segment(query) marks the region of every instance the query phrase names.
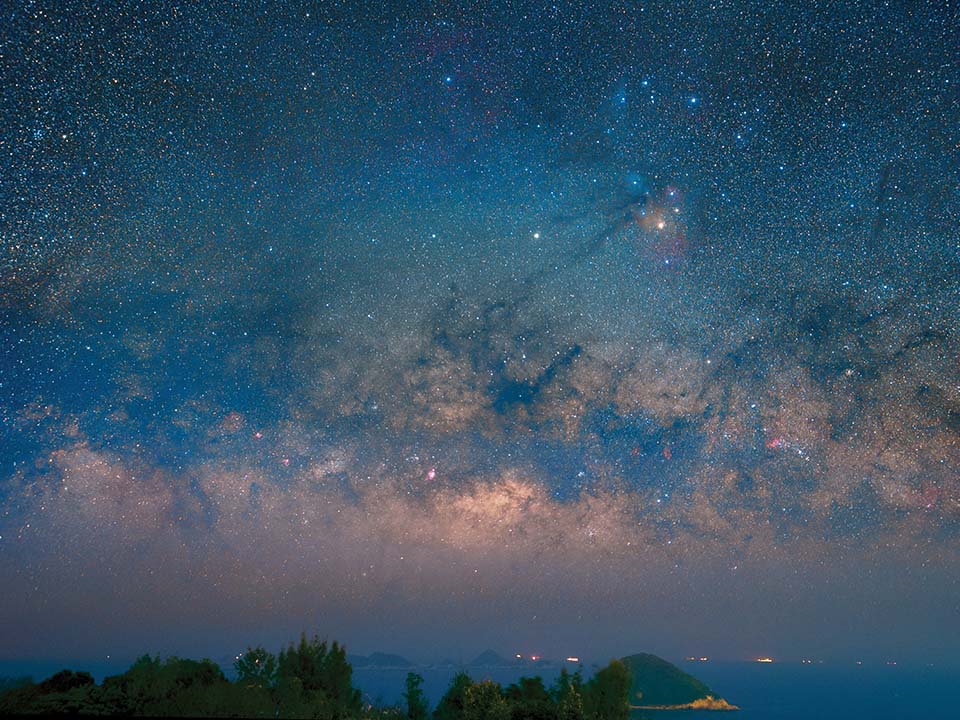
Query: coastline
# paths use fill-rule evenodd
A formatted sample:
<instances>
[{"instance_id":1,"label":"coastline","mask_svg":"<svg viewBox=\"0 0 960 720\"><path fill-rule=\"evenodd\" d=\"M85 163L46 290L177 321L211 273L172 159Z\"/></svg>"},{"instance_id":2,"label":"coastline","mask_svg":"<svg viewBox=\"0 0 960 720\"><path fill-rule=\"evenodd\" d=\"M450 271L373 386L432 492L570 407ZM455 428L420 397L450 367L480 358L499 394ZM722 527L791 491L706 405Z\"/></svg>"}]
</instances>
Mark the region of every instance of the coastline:
<instances>
[{"instance_id":1,"label":"coastline","mask_svg":"<svg viewBox=\"0 0 960 720\"><path fill-rule=\"evenodd\" d=\"M723 711L739 711L740 707L732 704L722 698L715 698L711 695L688 703L676 705L630 705L630 710L700 710Z\"/></svg>"}]
</instances>

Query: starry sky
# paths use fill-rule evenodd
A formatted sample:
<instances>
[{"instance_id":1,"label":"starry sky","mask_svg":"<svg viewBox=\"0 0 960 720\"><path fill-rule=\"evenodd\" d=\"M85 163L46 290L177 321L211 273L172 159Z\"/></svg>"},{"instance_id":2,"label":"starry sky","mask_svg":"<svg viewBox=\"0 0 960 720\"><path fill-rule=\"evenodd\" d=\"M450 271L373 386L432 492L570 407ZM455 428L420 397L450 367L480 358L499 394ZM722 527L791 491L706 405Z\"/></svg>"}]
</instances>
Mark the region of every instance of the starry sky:
<instances>
[{"instance_id":1,"label":"starry sky","mask_svg":"<svg viewBox=\"0 0 960 720\"><path fill-rule=\"evenodd\" d=\"M0 31L0 659L129 657L148 651L212 657L255 642L272 647L306 629L342 640L352 652L394 651L416 658L468 656L483 649L604 658L626 653L951 662L960 644L960 8L953 0L866 2L339 2L24 2L4 8Z\"/></svg>"}]
</instances>

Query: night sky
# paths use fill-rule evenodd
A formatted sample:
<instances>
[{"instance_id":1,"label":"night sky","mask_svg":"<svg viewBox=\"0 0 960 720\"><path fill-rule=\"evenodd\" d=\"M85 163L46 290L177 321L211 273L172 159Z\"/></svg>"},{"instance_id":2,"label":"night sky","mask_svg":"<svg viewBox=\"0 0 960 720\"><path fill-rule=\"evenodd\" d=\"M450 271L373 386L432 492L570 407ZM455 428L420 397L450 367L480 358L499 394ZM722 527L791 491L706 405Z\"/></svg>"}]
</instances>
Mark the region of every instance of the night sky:
<instances>
[{"instance_id":1,"label":"night sky","mask_svg":"<svg viewBox=\"0 0 960 720\"><path fill-rule=\"evenodd\" d=\"M352 652L390 651L421 659L471 656L481 649L602 658L630 653L954 663L960 640L960 9L952 0L868 2L465 3L352 2L108 3L45 0L6 4L0 28L0 659L132 657L145 651L215 657L255 643L273 647L307 629L343 641Z\"/></svg>"}]
</instances>

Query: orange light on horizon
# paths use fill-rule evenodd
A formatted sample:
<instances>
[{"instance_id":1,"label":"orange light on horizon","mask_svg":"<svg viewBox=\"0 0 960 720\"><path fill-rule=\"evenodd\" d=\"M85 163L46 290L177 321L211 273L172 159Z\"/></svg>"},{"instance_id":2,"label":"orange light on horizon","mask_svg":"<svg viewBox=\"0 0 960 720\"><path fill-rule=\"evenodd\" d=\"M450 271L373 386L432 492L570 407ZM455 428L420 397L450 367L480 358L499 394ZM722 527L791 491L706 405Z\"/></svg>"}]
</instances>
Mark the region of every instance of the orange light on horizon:
<instances>
[{"instance_id":1,"label":"orange light on horizon","mask_svg":"<svg viewBox=\"0 0 960 720\"><path fill-rule=\"evenodd\" d=\"M580 658L575 656L570 656L566 658L567 663L568 662L580 662Z\"/></svg>"},{"instance_id":2,"label":"orange light on horizon","mask_svg":"<svg viewBox=\"0 0 960 720\"><path fill-rule=\"evenodd\" d=\"M762 663L773 663L774 661L772 658L768 657L760 657L756 658L755 662Z\"/></svg>"}]
</instances>

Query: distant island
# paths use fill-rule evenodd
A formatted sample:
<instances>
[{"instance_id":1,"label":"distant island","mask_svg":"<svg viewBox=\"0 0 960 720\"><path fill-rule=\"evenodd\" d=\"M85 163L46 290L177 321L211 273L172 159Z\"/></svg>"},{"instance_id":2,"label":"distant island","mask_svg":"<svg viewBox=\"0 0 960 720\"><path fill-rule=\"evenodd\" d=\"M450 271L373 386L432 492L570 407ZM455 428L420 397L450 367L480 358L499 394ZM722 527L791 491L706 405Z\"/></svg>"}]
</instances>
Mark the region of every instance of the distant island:
<instances>
[{"instance_id":1,"label":"distant island","mask_svg":"<svg viewBox=\"0 0 960 720\"><path fill-rule=\"evenodd\" d=\"M535 667L545 668L550 667L557 667L558 661L546 659L536 655L530 656L515 655L508 658L502 656L493 650L486 650L471 661L467 666L471 668L502 668Z\"/></svg>"},{"instance_id":2,"label":"distant island","mask_svg":"<svg viewBox=\"0 0 960 720\"><path fill-rule=\"evenodd\" d=\"M666 710L738 710L738 707L729 703L696 678L660 657L650 654L635 654L621 659L631 675L629 695L631 709Z\"/></svg>"},{"instance_id":3,"label":"distant island","mask_svg":"<svg viewBox=\"0 0 960 720\"><path fill-rule=\"evenodd\" d=\"M572 674L562 663L558 678L548 687L540 676L522 677L505 687L490 679L475 680L462 670L454 675L445 694L432 710L422 688L424 677L407 671L402 705L382 706L365 701L353 683L353 668L394 670L412 668L413 664L401 656L375 652L369 656L348 656L342 644L304 636L275 655L259 646L234 657L234 680L228 679L220 665L211 661L143 655L123 674L107 677L99 685L89 673L65 669L37 684L28 678L7 682L0 679L0 715L73 715L187 717L312 718L318 720L629 720L631 710L696 709L737 710L699 681L657 656L640 654L613 661L585 679L580 665ZM505 658L491 651L482 654L470 665L479 669L512 667L520 671L549 665L538 656Z\"/></svg>"},{"instance_id":4,"label":"distant island","mask_svg":"<svg viewBox=\"0 0 960 720\"><path fill-rule=\"evenodd\" d=\"M493 650L486 650L479 655L470 662L468 666L475 667L503 667L517 665L515 659L508 659L503 657Z\"/></svg>"},{"instance_id":5,"label":"distant island","mask_svg":"<svg viewBox=\"0 0 960 720\"><path fill-rule=\"evenodd\" d=\"M348 655L347 659L354 668L393 669L413 668L415 664L400 655L379 652L375 652L368 656Z\"/></svg>"}]
</instances>

